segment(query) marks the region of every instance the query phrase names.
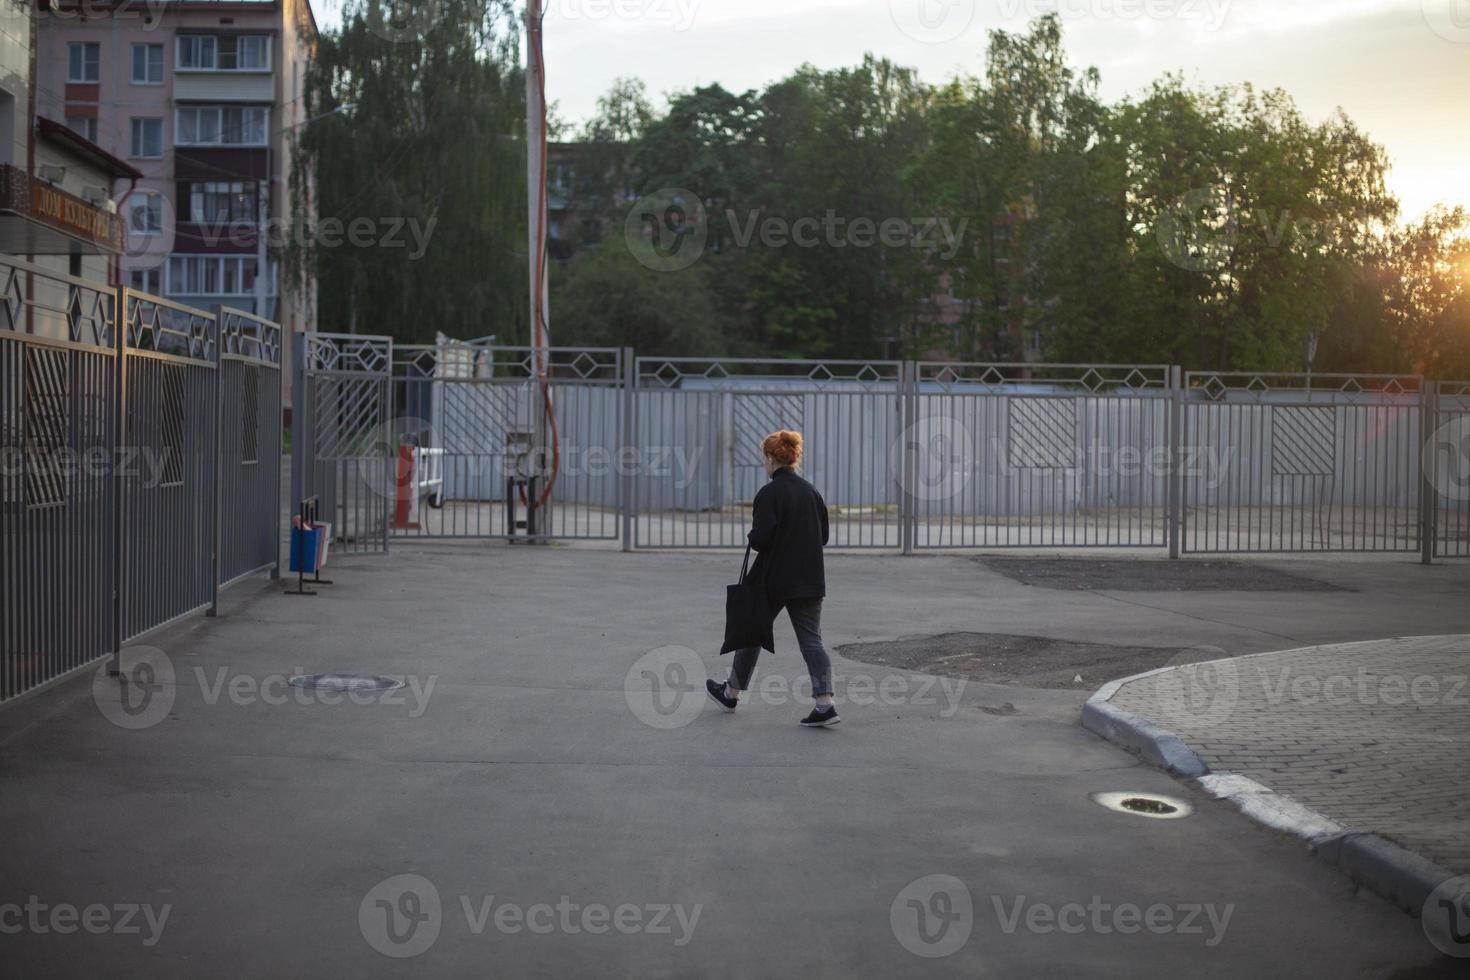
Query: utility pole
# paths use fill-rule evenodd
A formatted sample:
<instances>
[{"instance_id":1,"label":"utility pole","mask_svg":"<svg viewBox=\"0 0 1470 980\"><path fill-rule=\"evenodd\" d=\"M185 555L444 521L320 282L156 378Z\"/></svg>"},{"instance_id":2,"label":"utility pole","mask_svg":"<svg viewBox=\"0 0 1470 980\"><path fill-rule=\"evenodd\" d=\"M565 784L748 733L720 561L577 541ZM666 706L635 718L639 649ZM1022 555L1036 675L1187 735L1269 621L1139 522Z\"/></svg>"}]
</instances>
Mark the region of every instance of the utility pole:
<instances>
[{"instance_id":1,"label":"utility pole","mask_svg":"<svg viewBox=\"0 0 1470 980\"><path fill-rule=\"evenodd\" d=\"M549 461L547 430L551 402L547 381L549 370L549 327L547 273L547 172L546 168L547 130L545 95L545 77L542 40L543 18L543 0L527 0L527 60L526 83L527 124L528 256L530 335L533 371L532 388L533 437L531 459L540 484L549 490L555 475L546 471ZM527 500L533 506L539 506L539 501Z\"/></svg>"}]
</instances>

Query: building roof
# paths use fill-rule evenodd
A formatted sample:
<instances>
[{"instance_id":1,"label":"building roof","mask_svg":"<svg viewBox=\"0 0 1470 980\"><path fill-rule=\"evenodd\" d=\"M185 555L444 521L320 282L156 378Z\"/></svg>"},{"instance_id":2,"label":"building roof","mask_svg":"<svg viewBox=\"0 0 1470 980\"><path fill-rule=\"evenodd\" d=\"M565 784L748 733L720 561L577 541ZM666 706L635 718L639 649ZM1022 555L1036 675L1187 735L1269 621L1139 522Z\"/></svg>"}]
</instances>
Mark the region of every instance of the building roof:
<instances>
[{"instance_id":1,"label":"building roof","mask_svg":"<svg viewBox=\"0 0 1470 980\"><path fill-rule=\"evenodd\" d=\"M143 173L125 161L113 155L75 131L60 123L38 115L36 121L38 135L56 144L64 146L74 154L111 176L138 179L144 177Z\"/></svg>"}]
</instances>

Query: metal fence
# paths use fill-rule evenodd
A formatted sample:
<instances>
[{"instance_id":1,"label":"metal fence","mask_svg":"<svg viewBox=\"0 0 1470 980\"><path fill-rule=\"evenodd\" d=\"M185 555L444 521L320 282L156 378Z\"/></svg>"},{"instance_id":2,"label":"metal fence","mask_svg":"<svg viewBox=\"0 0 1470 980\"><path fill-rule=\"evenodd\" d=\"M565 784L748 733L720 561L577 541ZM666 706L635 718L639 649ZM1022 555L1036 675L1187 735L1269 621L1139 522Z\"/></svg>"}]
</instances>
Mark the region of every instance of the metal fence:
<instances>
[{"instance_id":1,"label":"metal fence","mask_svg":"<svg viewBox=\"0 0 1470 980\"><path fill-rule=\"evenodd\" d=\"M617 540L627 548L743 548L753 498L763 481L760 441L779 427L803 431L808 449L803 469L829 503L833 547L865 549L1126 548L1186 553L1372 551L1470 555L1463 469L1470 454L1470 396L1465 385L1423 383L1418 377L1191 373L1170 366L720 359L636 357L630 349L552 349L538 366L533 350L443 339L435 345L395 346L387 338L317 336L302 339L303 489L323 498L342 547L376 552L397 538L536 538ZM1436 431L1444 460L1426 460L1423 442Z\"/></svg>"},{"instance_id":2,"label":"metal fence","mask_svg":"<svg viewBox=\"0 0 1470 980\"><path fill-rule=\"evenodd\" d=\"M0 255L0 530L0 701L5 701L118 651L122 644L179 616L216 605L222 577L275 564L278 481L221 480L221 472L237 473L245 440L221 439L221 401L233 394L221 380L235 369L221 366L226 347L217 317L155 297L58 273ZM252 319L259 344L234 350L254 367L255 447L260 465L279 465L279 334L276 325ZM220 545L227 514L235 550Z\"/></svg>"}]
</instances>

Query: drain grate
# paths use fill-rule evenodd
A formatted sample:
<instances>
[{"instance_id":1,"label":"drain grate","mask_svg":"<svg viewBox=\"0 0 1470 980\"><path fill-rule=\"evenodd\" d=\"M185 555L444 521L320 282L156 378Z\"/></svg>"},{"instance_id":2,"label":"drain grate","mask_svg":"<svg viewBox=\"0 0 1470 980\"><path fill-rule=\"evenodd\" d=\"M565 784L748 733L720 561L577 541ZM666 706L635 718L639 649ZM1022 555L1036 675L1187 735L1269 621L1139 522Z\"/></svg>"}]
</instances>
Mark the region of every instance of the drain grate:
<instances>
[{"instance_id":1,"label":"drain grate","mask_svg":"<svg viewBox=\"0 0 1470 980\"><path fill-rule=\"evenodd\" d=\"M1154 794L1127 792L1100 792L1089 795L1092 801L1110 810L1157 819L1179 819L1191 815L1194 809L1189 803L1177 798Z\"/></svg>"},{"instance_id":2,"label":"drain grate","mask_svg":"<svg viewBox=\"0 0 1470 980\"><path fill-rule=\"evenodd\" d=\"M356 692L376 692L393 690L405 685L403 680L379 676L329 673L327 674L299 675L289 677L288 684L299 688L347 693Z\"/></svg>"}]
</instances>

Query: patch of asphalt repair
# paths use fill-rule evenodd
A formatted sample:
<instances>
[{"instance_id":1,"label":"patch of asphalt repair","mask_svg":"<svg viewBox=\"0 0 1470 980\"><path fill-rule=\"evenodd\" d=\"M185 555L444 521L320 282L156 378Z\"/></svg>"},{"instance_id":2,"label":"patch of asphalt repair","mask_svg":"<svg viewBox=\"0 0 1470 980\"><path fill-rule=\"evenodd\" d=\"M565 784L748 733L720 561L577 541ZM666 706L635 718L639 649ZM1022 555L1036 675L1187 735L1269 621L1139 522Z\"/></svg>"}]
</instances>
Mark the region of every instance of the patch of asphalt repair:
<instances>
[{"instance_id":1,"label":"patch of asphalt repair","mask_svg":"<svg viewBox=\"0 0 1470 980\"><path fill-rule=\"evenodd\" d=\"M1083 591L1087 590L1158 592L1204 591L1275 592L1337 592L1354 591L1327 582L1292 574L1249 562L1190 559L1181 561L1146 559L1042 558L988 557L974 559L990 570L1028 586L1061 590Z\"/></svg>"},{"instance_id":2,"label":"patch of asphalt repair","mask_svg":"<svg viewBox=\"0 0 1470 980\"><path fill-rule=\"evenodd\" d=\"M982 683L1044 689L1090 690L1107 681L1141 673L1179 662L1185 651L1180 648L1126 646L1079 642L1041 637L982 633L954 633L890 641L850 644L837 648L844 657L864 663L972 680Z\"/></svg>"}]
</instances>

